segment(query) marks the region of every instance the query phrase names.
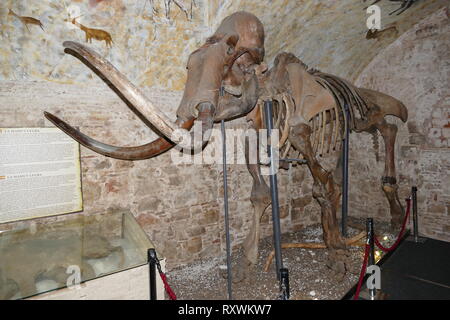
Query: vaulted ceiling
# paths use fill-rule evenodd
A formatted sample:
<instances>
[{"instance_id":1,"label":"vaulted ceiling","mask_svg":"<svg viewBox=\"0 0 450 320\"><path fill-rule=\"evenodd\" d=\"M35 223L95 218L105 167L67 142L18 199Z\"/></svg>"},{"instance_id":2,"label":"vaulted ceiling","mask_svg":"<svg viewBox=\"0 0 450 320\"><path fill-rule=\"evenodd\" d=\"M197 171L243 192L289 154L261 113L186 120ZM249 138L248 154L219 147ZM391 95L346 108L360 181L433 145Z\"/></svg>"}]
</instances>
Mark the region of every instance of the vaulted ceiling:
<instances>
[{"instance_id":1,"label":"vaulted ceiling","mask_svg":"<svg viewBox=\"0 0 450 320\"><path fill-rule=\"evenodd\" d=\"M381 28L387 30L379 34L377 39L366 39L367 28L366 22L370 15L364 10L374 0L334 0L330 1L316 0L217 0L209 2L209 22L213 28L218 25L223 18L233 12L240 10L252 12L262 20L265 27L266 37L266 61L270 63L279 52L286 51L294 53L307 64L327 72L336 74L350 80L355 80L358 75L376 55L422 19L442 7L449 6L448 0L418 0L407 10L399 15L388 15L400 6L399 2L383 0L377 3L381 9Z\"/></svg>"},{"instance_id":2,"label":"vaulted ceiling","mask_svg":"<svg viewBox=\"0 0 450 320\"><path fill-rule=\"evenodd\" d=\"M418 0L400 16L388 14L399 6L399 2L380 0L382 30L388 28L375 39L366 39L366 21L369 16L364 9L372 0L180 0L176 2L164 0L144 0L139 2L132 0L69 0L63 1L47 0L30 3L24 0L2 0L0 6L0 80L40 80L70 83L83 83L100 80L95 77L79 62L64 53L61 45L66 39L85 43L85 33L66 19L70 13L79 17L78 21L88 27L102 29L110 33L114 42L111 48L105 46L104 42L95 40L88 45L108 59L133 82L141 86L149 86L178 91L183 90L186 77L185 66L189 53L199 47L227 15L240 10L252 12L262 20L266 34L266 61L269 65L278 52L290 51L311 66L353 81L376 55L422 19L441 8L449 5L449 0ZM44 30L34 26L25 27L18 18L8 14L10 8L19 15L36 17L44 24Z\"/></svg>"}]
</instances>

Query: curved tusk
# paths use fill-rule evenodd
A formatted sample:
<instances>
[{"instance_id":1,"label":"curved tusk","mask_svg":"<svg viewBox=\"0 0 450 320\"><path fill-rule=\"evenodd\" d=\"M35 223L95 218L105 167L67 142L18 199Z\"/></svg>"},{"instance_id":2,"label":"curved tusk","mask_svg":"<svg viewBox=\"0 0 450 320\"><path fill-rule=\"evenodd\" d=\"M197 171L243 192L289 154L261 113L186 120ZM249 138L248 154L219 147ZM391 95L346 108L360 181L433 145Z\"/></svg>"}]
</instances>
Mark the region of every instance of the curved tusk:
<instances>
[{"instance_id":1,"label":"curved tusk","mask_svg":"<svg viewBox=\"0 0 450 320\"><path fill-rule=\"evenodd\" d=\"M198 105L199 114L193 130L192 129L190 133L182 128L178 130L174 131L174 136L179 135L181 136L177 144L180 148L197 151L204 147L209 140L211 136L214 123L214 119L215 109L211 103L205 102ZM197 126L201 126L200 130L197 130ZM188 132L187 136L183 132Z\"/></svg>"},{"instance_id":2,"label":"curved tusk","mask_svg":"<svg viewBox=\"0 0 450 320\"><path fill-rule=\"evenodd\" d=\"M178 143L181 137L179 133L176 138L173 134L175 130L184 130L183 134L187 134L186 130L180 128L152 104L144 94L136 87L109 62L94 51L79 43L71 41L65 41L63 45L70 54L70 50L76 53L77 58L82 58L88 62L98 73L109 81L136 109L140 113L166 137L176 143Z\"/></svg>"},{"instance_id":3,"label":"curved tusk","mask_svg":"<svg viewBox=\"0 0 450 320\"><path fill-rule=\"evenodd\" d=\"M89 137L52 114L47 112L44 112L46 118L56 126L79 143L93 151L112 158L124 160L143 160L151 158L160 154L172 148L176 144L162 137L158 138L147 144L135 147L118 147L106 144L103 143ZM193 126L193 119L180 124L181 128L188 130Z\"/></svg>"}]
</instances>

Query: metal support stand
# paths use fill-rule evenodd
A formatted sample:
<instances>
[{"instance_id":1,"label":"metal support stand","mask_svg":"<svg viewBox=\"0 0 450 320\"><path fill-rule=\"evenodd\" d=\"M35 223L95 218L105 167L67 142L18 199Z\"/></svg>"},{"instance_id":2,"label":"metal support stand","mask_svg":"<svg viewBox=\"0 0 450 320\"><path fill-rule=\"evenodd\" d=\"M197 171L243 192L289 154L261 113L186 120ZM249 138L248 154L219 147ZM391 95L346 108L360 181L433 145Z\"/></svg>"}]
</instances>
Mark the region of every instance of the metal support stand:
<instances>
[{"instance_id":1,"label":"metal support stand","mask_svg":"<svg viewBox=\"0 0 450 320\"><path fill-rule=\"evenodd\" d=\"M221 127L223 150L222 148L223 162L223 177L224 199L224 218L225 222L226 244L226 251L227 273L227 281L228 299L232 301L232 281L231 258L231 246L229 226L229 219L228 196L227 169L226 137L225 124L224 119L221 122ZM219 93L221 97L224 95L224 89L221 85Z\"/></svg>"},{"instance_id":2,"label":"metal support stand","mask_svg":"<svg viewBox=\"0 0 450 320\"><path fill-rule=\"evenodd\" d=\"M221 122L222 139L223 147L223 176L224 198L224 216L225 222L226 242L226 246L227 258L226 256L227 264L227 277L228 295L228 299L232 301L232 283L231 260L231 245L230 241L229 220L228 197L227 171L226 154L226 139L225 124L223 119Z\"/></svg>"},{"instance_id":3,"label":"metal support stand","mask_svg":"<svg viewBox=\"0 0 450 320\"><path fill-rule=\"evenodd\" d=\"M292 158L283 158L278 160L281 162L281 161L290 162L296 162L300 164L306 164L307 162L308 161L304 159Z\"/></svg>"},{"instance_id":4,"label":"metal support stand","mask_svg":"<svg viewBox=\"0 0 450 320\"><path fill-rule=\"evenodd\" d=\"M414 242L416 242L416 244L419 240L418 227L418 221L417 202L417 188L418 187L414 186L412 188L412 202L413 216L413 220L414 238Z\"/></svg>"},{"instance_id":5,"label":"metal support stand","mask_svg":"<svg viewBox=\"0 0 450 320\"><path fill-rule=\"evenodd\" d=\"M288 269L287 268L284 268L280 269L280 275L281 281L280 279L281 287L281 297L280 295L281 300L288 300L290 297L289 275Z\"/></svg>"},{"instance_id":6,"label":"metal support stand","mask_svg":"<svg viewBox=\"0 0 450 320\"><path fill-rule=\"evenodd\" d=\"M423 237L419 237L419 227L418 216L417 195L417 190L418 190L417 186L413 186L411 189L412 208L413 218L413 235L408 237L407 240L409 241L413 241L416 243L423 243L427 240Z\"/></svg>"},{"instance_id":7,"label":"metal support stand","mask_svg":"<svg viewBox=\"0 0 450 320\"><path fill-rule=\"evenodd\" d=\"M350 121L350 113L347 104L344 104L344 110L347 124L345 133L343 141L342 158L342 205L341 220L342 236L345 237L347 236L347 228L348 206L348 181L349 149L349 139L350 129L349 125Z\"/></svg>"},{"instance_id":8,"label":"metal support stand","mask_svg":"<svg viewBox=\"0 0 450 320\"><path fill-rule=\"evenodd\" d=\"M368 266L376 265L375 264L375 256L374 251L375 247L374 238L374 233L373 218L368 218L367 221L367 231L370 249L369 252L368 262ZM370 300L375 300L376 294L376 289L374 288L368 290Z\"/></svg>"},{"instance_id":9,"label":"metal support stand","mask_svg":"<svg viewBox=\"0 0 450 320\"><path fill-rule=\"evenodd\" d=\"M147 255L149 267L149 280L150 296L150 300L157 300L156 276L156 264L157 260L155 248L151 248L147 250Z\"/></svg>"},{"instance_id":10,"label":"metal support stand","mask_svg":"<svg viewBox=\"0 0 450 320\"><path fill-rule=\"evenodd\" d=\"M274 147L270 142L270 139L273 127L273 117L272 113L273 101L264 101L265 112L264 116L266 124L268 143L268 153L270 160L270 185L272 205L273 232L274 242L275 258L277 278L280 282L280 291L282 291L282 297L288 297L288 293L286 293L286 283L288 283L288 273L286 269L283 268L281 245L281 232L279 208L278 190L277 181L275 154L276 151ZM282 280L281 274L283 269L284 269L283 274L284 280Z\"/></svg>"}]
</instances>

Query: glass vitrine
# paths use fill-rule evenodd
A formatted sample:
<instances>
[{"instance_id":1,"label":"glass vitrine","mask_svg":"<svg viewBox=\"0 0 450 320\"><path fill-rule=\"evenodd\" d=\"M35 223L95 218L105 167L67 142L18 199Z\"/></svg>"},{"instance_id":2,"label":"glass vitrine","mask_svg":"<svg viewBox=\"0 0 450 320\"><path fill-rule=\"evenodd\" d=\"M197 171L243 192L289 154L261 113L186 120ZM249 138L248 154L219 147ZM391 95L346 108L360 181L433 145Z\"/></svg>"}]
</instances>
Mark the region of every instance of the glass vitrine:
<instances>
[{"instance_id":1,"label":"glass vitrine","mask_svg":"<svg viewBox=\"0 0 450 320\"><path fill-rule=\"evenodd\" d=\"M0 299L20 299L71 286L80 283L147 264L147 250L154 246L130 212L118 212L93 215L85 215L77 214L65 216L63 221L56 221L48 223L36 223L19 229L2 231L0 226Z\"/></svg>"}]
</instances>

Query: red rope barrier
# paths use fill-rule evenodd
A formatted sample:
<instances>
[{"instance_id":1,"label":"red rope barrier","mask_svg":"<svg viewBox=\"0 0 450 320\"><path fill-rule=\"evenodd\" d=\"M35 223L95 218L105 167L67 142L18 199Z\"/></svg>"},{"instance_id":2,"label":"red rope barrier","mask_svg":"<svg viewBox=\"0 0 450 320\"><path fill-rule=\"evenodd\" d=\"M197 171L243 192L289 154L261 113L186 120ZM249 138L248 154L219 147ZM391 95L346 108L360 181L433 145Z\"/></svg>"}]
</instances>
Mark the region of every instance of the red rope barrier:
<instances>
[{"instance_id":1,"label":"red rope barrier","mask_svg":"<svg viewBox=\"0 0 450 320\"><path fill-rule=\"evenodd\" d=\"M364 258L361 270L357 287L353 300L358 300L362 284L364 276L365 276L369 253L370 249L370 245L366 243L365 247L365 251Z\"/></svg>"},{"instance_id":2,"label":"red rope barrier","mask_svg":"<svg viewBox=\"0 0 450 320\"><path fill-rule=\"evenodd\" d=\"M177 299L176 295L168 283L166 274L162 271L161 265L156 255L156 251L154 249L154 255L153 257L149 254L150 259L153 258L153 260L157 267L159 274L164 285L165 290L169 296L171 300L175 300ZM151 248L149 251L149 253L151 249L152 250Z\"/></svg>"},{"instance_id":3,"label":"red rope barrier","mask_svg":"<svg viewBox=\"0 0 450 320\"><path fill-rule=\"evenodd\" d=\"M410 207L411 199L406 199L407 207L403 223L400 232L396 241L391 247L387 248L381 245L379 241L375 235L374 237L374 242L382 251L386 252L394 250L400 242L404 232L408 218L410 214ZM370 244L366 242L365 249L364 258L359 278L358 283L353 300L358 300L364 277L366 273L367 266L370 249Z\"/></svg>"},{"instance_id":4,"label":"red rope barrier","mask_svg":"<svg viewBox=\"0 0 450 320\"><path fill-rule=\"evenodd\" d=\"M165 289L171 300L175 300L177 299L176 295L172 289L169 285L167 280L167 276L162 272L159 272L161 278L163 282Z\"/></svg>"},{"instance_id":5,"label":"red rope barrier","mask_svg":"<svg viewBox=\"0 0 450 320\"><path fill-rule=\"evenodd\" d=\"M405 230L406 224L407 223L410 212L410 205L411 201L410 199L406 199L407 204L407 208L403 223L399 234L396 240L392 246L388 248L384 247L377 238L375 235L374 240L374 241L377 246L384 252L387 252L392 251L397 247L400 242L402 237Z\"/></svg>"}]
</instances>

